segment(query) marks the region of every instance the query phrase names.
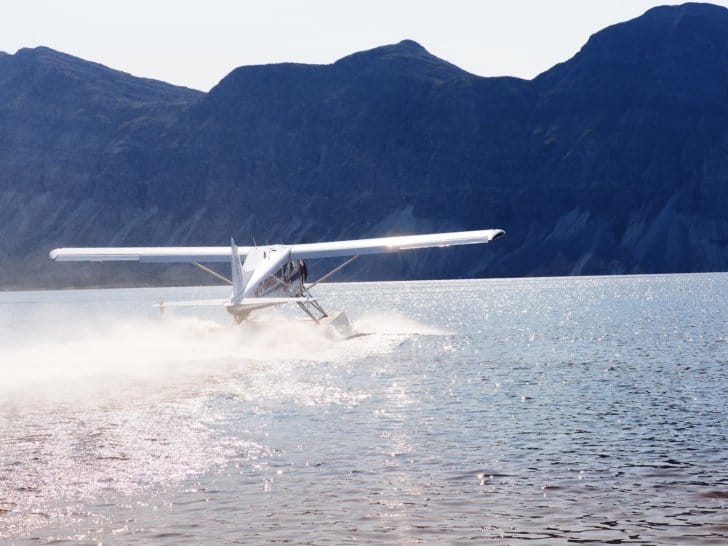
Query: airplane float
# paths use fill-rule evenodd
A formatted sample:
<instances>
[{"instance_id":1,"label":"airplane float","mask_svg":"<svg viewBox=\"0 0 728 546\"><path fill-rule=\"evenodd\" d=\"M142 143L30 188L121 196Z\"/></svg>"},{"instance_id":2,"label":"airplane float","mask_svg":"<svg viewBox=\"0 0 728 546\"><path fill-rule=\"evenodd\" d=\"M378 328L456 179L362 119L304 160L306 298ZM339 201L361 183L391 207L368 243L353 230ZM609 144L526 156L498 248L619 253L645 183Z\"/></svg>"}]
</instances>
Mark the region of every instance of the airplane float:
<instances>
[{"instance_id":1,"label":"airplane float","mask_svg":"<svg viewBox=\"0 0 728 546\"><path fill-rule=\"evenodd\" d=\"M58 248L50 251L50 258L56 261L171 263L190 263L232 286L232 294L227 300L180 302L171 305L222 305L239 324L248 319L253 311L294 302L316 323L331 323L336 319L349 323L343 312L331 317L313 296L310 290L351 263L361 255L387 253L413 249L487 243L504 235L500 229L386 237L341 241L299 244L238 247L232 239L230 247L102 247ZM311 284L306 285L308 273L306 259L346 257L344 262ZM203 264L231 262L231 279L226 278Z\"/></svg>"}]
</instances>

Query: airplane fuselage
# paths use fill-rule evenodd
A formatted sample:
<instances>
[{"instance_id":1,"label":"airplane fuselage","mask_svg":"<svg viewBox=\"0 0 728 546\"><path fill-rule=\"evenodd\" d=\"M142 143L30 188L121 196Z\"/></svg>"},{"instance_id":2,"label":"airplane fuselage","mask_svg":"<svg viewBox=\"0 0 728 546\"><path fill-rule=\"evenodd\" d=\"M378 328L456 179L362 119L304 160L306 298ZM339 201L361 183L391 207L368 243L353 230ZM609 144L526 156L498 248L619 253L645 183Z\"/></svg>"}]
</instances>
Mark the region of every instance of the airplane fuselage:
<instances>
[{"instance_id":1,"label":"airplane fuselage","mask_svg":"<svg viewBox=\"0 0 728 546\"><path fill-rule=\"evenodd\" d=\"M274 273L263 279L256 288L254 292L254 297L275 296L289 296L298 297L302 295L306 275L307 271L305 263L301 260L287 261L283 266Z\"/></svg>"},{"instance_id":2,"label":"airplane fuselage","mask_svg":"<svg viewBox=\"0 0 728 546\"><path fill-rule=\"evenodd\" d=\"M302 259L290 260L290 250L280 246L256 247L250 250L242 262L233 243L231 253L231 262L233 273L233 294L225 307L237 322L241 322L249 316L252 311L278 304L285 298L300 298L304 296L304 285L307 275L307 266Z\"/></svg>"}]
</instances>

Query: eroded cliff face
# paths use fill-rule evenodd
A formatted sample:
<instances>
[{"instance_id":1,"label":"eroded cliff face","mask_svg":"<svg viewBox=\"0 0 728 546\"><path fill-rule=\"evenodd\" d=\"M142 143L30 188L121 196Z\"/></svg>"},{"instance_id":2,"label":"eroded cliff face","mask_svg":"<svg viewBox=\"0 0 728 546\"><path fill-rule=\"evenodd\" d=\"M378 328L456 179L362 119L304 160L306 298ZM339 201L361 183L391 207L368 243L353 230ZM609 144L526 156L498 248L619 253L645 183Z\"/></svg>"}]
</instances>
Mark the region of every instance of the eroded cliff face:
<instances>
[{"instance_id":1,"label":"eroded cliff face","mask_svg":"<svg viewBox=\"0 0 728 546\"><path fill-rule=\"evenodd\" d=\"M511 78L479 78L437 58L411 40L362 52L325 66L286 64L237 68L208 94L138 78L44 48L0 55L0 284L5 288L204 281L197 272L180 268L101 266L97 264L51 264L46 253L55 246L110 245L226 244L232 234L239 243L300 242L406 233L500 227L509 233L494 245L361 259L347 274L358 279L705 271L728 268L728 10L703 3L652 9L643 16L595 34L574 57L530 81Z\"/></svg>"}]
</instances>

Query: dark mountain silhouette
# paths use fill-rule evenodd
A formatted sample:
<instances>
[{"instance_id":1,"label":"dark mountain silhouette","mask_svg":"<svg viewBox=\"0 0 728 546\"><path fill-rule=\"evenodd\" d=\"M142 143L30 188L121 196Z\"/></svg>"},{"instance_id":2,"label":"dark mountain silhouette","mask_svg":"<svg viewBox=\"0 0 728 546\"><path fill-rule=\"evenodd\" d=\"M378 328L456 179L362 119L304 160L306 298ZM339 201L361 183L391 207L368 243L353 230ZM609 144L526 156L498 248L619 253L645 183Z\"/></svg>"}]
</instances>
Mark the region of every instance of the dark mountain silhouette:
<instances>
[{"instance_id":1,"label":"dark mountain silhouette","mask_svg":"<svg viewBox=\"0 0 728 546\"><path fill-rule=\"evenodd\" d=\"M51 263L46 254L53 246L104 245L226 244L232 234L240 244L305 241L502 226L509 234L494 245L362 259L350 274L360 279L710 271L728 269L728 10L706 3L654 8L639 18L601 30L574 57L531 80L477 77L433 56L412 40L350 55L331 65L284 64L238 67L207 94L138 78L44 48L0 55L0 282L7 287L143 282L197 282L203 279L185 268L129 267Z\"/></svg>"}]
</instances>

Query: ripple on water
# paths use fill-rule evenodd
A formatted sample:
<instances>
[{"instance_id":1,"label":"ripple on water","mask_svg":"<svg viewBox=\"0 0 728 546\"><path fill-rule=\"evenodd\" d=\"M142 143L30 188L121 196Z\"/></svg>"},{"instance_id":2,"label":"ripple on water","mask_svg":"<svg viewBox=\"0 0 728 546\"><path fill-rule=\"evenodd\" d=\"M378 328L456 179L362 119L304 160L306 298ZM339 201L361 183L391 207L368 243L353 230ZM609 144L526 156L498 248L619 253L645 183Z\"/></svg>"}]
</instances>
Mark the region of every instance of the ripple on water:
<instances>
[{"instance_id":1,"label":"ripple on water","mask_svg":"<svg viewBox=\"0 0 728 546\"><path fill-rule=\"evenodd\" d=\"M728 274L564 279L536 279L323 286L321 296L344 306L363 335L343 343L291 326L253 333L229 328L214 321L181 315L130 319L128 313L155 299L148 291L63 294L36 294L33 308L3 305L0 362L4 379L0 391L0 539L21 542L195 543L284 541L322 544L423 542L703 544L728 543L728 455L725 448L728 418L724 387L727 382ZM83 319L116 297L133 303L117 321ZM45 315L40 308L45 300L56 306ZM381 313L395 305L398 314Z\"/></svg>"}]
</instances>

